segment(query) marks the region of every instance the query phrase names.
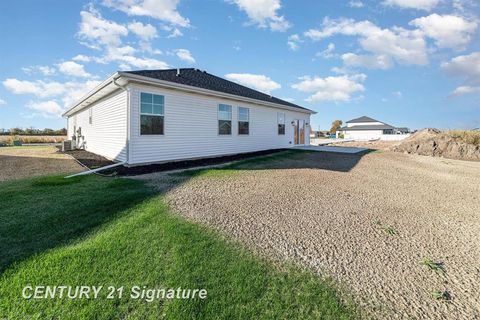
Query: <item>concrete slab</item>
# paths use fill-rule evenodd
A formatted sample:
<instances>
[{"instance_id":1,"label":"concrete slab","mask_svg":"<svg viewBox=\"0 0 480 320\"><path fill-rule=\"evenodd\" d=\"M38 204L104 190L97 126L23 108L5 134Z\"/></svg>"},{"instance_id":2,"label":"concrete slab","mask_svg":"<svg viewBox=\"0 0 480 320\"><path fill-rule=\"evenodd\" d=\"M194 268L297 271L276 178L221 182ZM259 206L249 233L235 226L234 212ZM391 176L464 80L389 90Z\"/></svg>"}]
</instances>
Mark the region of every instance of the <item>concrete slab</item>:
<instances>
[{"instance_id":1,"label":"concrete slab","mask_svg":"<svg viewBox=\"0 0 480 320\"><path fill-rule=\"evenodd\" d=\"M294 147L295 149L299 149L312 151L327 152L343 153L350 154L355 154L363 152L369 150L365 148L349 147L325 146L300 146L298 147Z\"/></svg>"}]
</instances>

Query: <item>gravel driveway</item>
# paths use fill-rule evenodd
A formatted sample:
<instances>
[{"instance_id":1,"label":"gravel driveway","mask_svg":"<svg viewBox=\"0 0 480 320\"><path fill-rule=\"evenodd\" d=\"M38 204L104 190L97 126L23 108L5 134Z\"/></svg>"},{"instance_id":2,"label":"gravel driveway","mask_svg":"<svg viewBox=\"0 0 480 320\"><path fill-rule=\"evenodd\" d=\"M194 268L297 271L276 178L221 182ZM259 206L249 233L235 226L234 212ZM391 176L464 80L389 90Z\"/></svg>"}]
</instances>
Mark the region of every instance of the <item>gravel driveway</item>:
<instances>
[{"instance_id":1,"label":"gravel driveway","mask_svg":"<svg viewBox=\"0 0 480 320\"><path fill-rule=\"evenodd\" d=\"M374 152L364 156L317 153L305 153L290 159L257 164L234 173L193 177L171 187L167 194L171 205L182 215L194 221L205 223L246 243L254 249L275 259L292 259L305 265L324 276L331 276L360 303L364 310L377 318L452 319L480 319L480 163L442 159L388 152ZM443 264L445 273L432 270L420 263L426 259ZM156 174L143 177L162 187L170 177ZM452 296L450 302L433 298L434 291L447 292Z\"/></svg>"}]
</instances>

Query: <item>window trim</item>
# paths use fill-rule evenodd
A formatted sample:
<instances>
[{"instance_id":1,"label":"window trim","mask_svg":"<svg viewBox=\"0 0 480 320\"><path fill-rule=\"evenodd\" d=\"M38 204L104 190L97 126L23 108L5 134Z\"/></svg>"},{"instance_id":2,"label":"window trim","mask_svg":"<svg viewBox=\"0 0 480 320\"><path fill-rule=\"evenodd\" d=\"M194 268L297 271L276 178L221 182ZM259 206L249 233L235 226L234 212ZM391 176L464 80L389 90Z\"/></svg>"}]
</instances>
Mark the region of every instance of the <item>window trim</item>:
<instances>
[{"instance_id":1,"label":"window trim","mask_svg":"<svg viewBox=\"0 0 480 320\"><path fill-rule=\"evenodd\" d=\"M277 135L281 135L285 136L286 134L286 113L284 112L277 112ZM283 114L283 133L280 133L279 126L280 124L279 119L279 115L282 114Z\"/></svg>"},{"instance_id":2,"label":"window trim","mask_svg":"<svg viewBox=\"0 0 480 320\"><path fill-rule=\"evenodd\" d=\"M233 126L233 106L225 103L220 103L218 104L217 105L217 136L232 136ZM220 106L222 105L230 107L230 120L228 120L220 119ZM221 134L220 131L220 125L219 121L230 121L230 133L228 134Z\"/></svg>"},{"instance_id":3,"label":"window trim","mask_svg":"<svg viewBox=\"0 0 480 320\"><path fill-rule=\"evenodd\" d=\"M237 135L240 136L249 136L250 134L250 108L246 107L238 106L237 109ZM240 109L246 109L248 112L248 120L246 121L241 121L240 118ZM248 124L248 133L240 133L240 122L247 122Z\"/></svg>"},{"instance_id":4,"label":"window trim","mask_svg":"<svg viewBox=\"0 0 480 320\"><path fill-rule=\"evenodd\" d=\"M89 110L89 124L92 125L93 123L93 107L90 107Z\"/></svg>"},{"instance_id":5,"label":"window trim","mask_svg":"<svg viewBox=\"0 0 480 320\"><path fill-rule=\"evenodd\" d=\"M165 124L165 114L166 96L163 94L156 93L149 91L147 91L139 90L138 99L138 112L139 136L146 137L153 137L164 136L166 131ZM162 115L158 114L142 113L141 108L141 97L142 93L160 96L164 97L163 98L163 111ZM148 116L152 116L163 117L163 133L143 134L142 135L141 116L143 115ZM153 107L153 103L152 101L152 105Z\"/></svg>"}]
</instances>

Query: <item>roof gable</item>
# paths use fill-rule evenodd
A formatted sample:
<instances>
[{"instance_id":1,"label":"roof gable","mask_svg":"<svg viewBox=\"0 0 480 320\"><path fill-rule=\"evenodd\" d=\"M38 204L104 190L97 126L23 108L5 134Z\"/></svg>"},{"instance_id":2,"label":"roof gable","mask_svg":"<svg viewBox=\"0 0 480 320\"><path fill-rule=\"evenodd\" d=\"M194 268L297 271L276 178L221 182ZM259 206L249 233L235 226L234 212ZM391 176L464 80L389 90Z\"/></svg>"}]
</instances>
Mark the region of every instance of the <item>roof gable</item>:
<instances>
[{"instance_id":1,"label":"roof gable","mask_svg":"<svg viewBox=\"0 0 480 320\"><path fill-rule=\"evenodd\" d=\"M169 82L215 91L267 102L300 109L304 111L311 111L308 109L300 106L280 99L233 82L194 68L183 68L179 69L149 70L127 71L122 73L127 73Z\"/></svg>"},{"instance_id":2,"label":"roof gable","mask_svg":"<svg viewBox=\"0 0 480 320\"><path fill-rule=\"evenodd\" d=\"M361 117L350 120L345 123L354 123L371 122L378 122L383 123L383 122L376 120L366 116L361 116Z\"/></svg>"}]
</instances>

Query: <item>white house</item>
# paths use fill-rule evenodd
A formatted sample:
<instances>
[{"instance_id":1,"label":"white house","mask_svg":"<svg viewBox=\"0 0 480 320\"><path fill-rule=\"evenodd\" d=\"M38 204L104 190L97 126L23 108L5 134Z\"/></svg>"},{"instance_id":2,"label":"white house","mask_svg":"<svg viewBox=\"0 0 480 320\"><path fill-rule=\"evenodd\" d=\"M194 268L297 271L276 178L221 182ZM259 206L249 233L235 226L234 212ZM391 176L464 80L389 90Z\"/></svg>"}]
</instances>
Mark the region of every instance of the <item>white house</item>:
<instances>
[{"instance_id":1,"label":"white house","mask_svg":"<svg viewBox=\"0 0 480 320\"><path fill-rule=\"evenodd\" d=\"M316 112L196 69L146 70L115 73L81 99L63 115L67 118L68 137L73 140L76 147L128 165L134 165L218 156L289 147L309 144L309 131L310 115Z\"/></svg>"},{"instance_id":2,"label":"white house","mask_svg":"<svg viewBox=\"0 0 480 320\"><path fill-rule=\"evenodd\" d=\"M408 128L398 128L366 116L363 116L358 118L347 121L345 126L337 130L337 138L341 133L345 139L364 140L401 140L409 136L408 132L409 132Z\"/></svg>"}]
</instances>

